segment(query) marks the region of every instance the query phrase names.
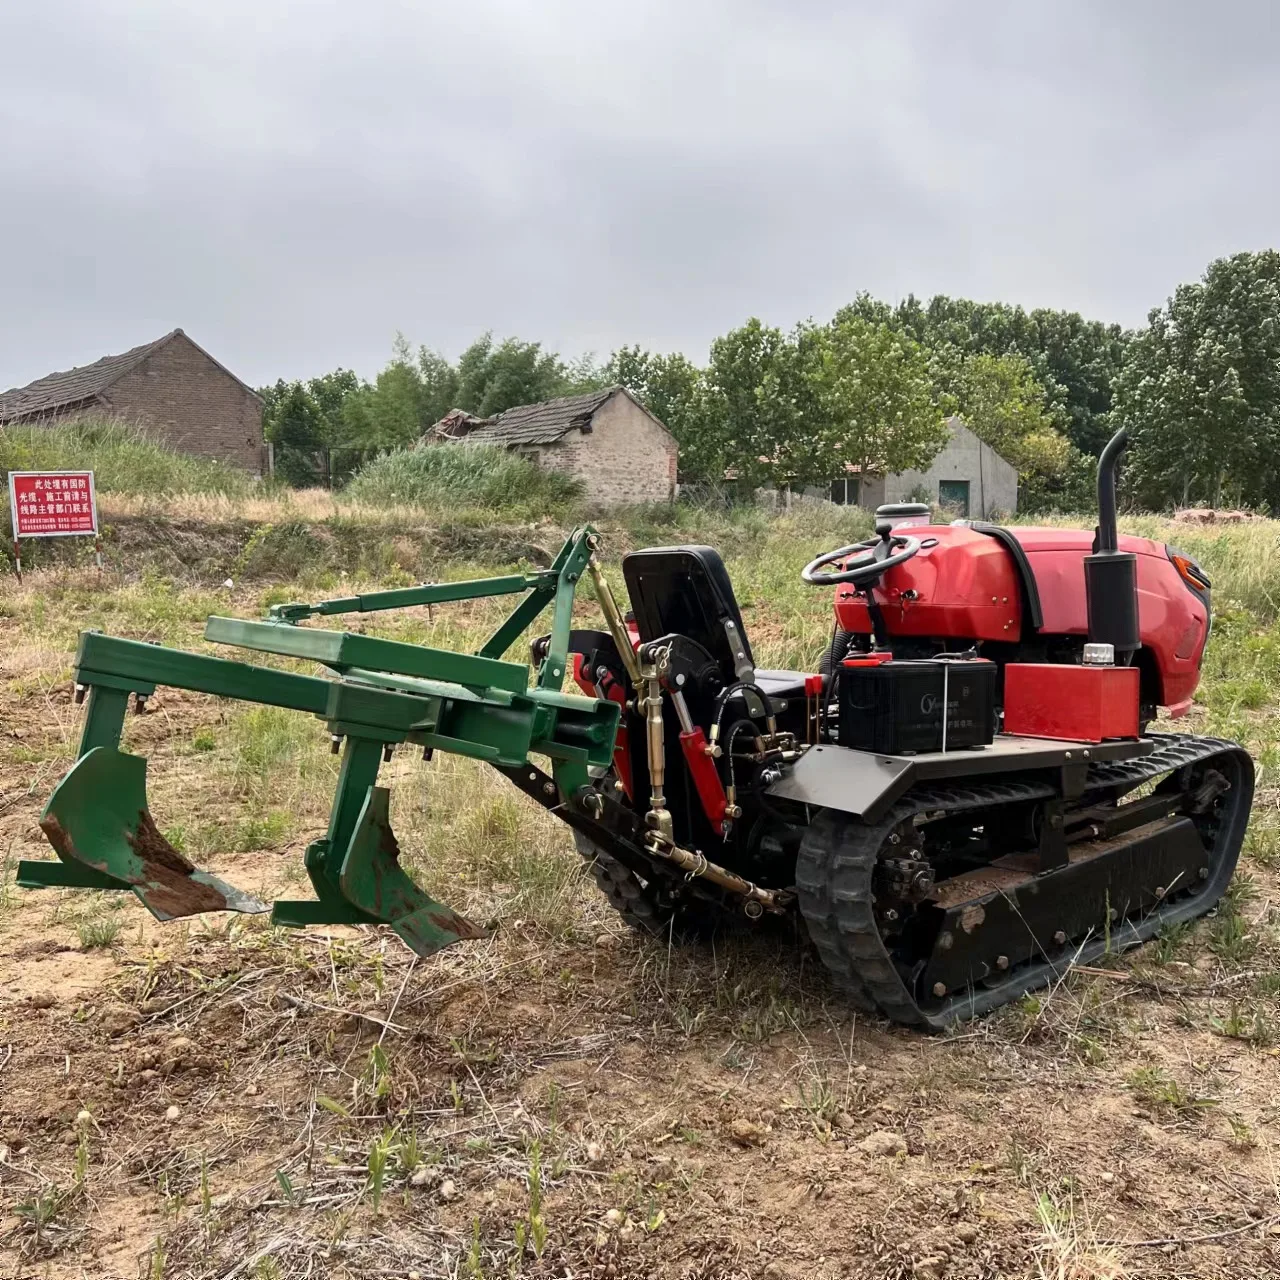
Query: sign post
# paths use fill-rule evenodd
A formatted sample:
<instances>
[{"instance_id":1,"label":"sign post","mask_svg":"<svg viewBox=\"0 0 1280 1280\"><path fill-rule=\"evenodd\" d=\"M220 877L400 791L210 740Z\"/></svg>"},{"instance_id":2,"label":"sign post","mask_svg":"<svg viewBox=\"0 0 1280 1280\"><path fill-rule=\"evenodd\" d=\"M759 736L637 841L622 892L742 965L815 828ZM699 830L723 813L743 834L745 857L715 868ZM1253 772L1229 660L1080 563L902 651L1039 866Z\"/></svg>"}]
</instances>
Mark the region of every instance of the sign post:
<instances>
[{"instance_id":1,"label":"sign post","mask_svg":"<svg viewBox=\"0 0 1280 1280\"><path fill-rule=\"evenodd\" d=\"M93 471L21 472L11 471L8 478L15 561L18 579L22 577L21 544L24 539L45 537L90 536L95 539L95 558L100 571L102 567L101 546Z\"/></svg>"}]
</instances>

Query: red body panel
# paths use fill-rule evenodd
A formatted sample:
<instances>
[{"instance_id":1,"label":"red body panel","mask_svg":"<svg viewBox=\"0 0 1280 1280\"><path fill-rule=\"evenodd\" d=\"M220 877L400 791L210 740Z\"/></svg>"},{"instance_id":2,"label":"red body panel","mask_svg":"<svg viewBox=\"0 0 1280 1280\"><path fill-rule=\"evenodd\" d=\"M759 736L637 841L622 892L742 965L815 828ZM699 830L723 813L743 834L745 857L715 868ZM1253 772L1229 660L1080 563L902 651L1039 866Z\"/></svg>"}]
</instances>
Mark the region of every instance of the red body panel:
<instances>
[{"instance_id":1,"label":"red body panel","mask_svg":"<svg viewBox=\"0 0 1280 1280\"><path fill-rule=\"evenodd\" d=\"M963 526L908 526L899 531L929 542L910 560L887 573L875 593L891 635L1017 642L1030 637L1029 623L1025 630L1018 572L1011 556L997 539ZM1136 553L1141 640L1158 685L1157 701L1177 717L1189 709L1198 678L1209 622L1206 604L1187 587L1170 561L1165 545L1144 538L1121 536L1119 549ZM1092 548L1091 531L1010 526L1010 530L1023 547L1037 585L1043 618L1041 636L1085 636L1088 628L1082 561ZM837 587L835 607L838 624L845 630L869 635L871 627L866 605L847 587Z\"/></svg>"},{"instance_id":2,"label":"red body panel","mask_svg":"<svg viewBox=\"0 0 1280 1280\"><path fill-rule=\"evenodd\" d=\"M906 636L953 636L984 640L1018 639L1021 626L1021 597L1016 570L1006 550L994 538L962 526L920 526L902 530L926 543L936 538L936 545L926 545L910 560L887 573L875 593L890 634ZM849 587L837 587L836 612L842 629L866 634L872 631L866 605Z\"/></svg>"},{"instance_id":3,"label":"red body panel","mask_svg":"<svg viewBox=\"0 0 1280 1280\"><path fill-rule=\"evenodd\" d=\"M1140 673L1136 667L1108 667L1061 664L1032 664L1008 663L1004 670L1004 732L1021 736L1044 737L1092 743L1118 738L1135 738L1139 736Z\"/></svg>"}]
</instances>

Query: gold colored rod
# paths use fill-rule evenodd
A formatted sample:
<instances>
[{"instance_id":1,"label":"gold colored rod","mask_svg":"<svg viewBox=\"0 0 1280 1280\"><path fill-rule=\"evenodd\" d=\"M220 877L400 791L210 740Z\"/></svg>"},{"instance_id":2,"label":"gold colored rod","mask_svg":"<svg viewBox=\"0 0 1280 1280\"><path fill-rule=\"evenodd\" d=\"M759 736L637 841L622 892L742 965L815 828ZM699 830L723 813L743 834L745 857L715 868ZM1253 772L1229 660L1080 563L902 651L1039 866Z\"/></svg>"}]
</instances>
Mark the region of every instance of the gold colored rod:
<instances>
[{"instance_id":1,"label":"gold colored rod","mask_svg":"<svg viewBox=\"0 0 1280 1280\"><path fill-rule=\"evenodd\" d=\"M642 682L639 663L624 622L609 585L602 573L594 555L588 559L588 568L592 581L593 589L620 657L634 685L639 689Z\"/></svg>"},{"instance_id":2,"label":"gold colored rod","mask_svg":"<svg viewBox=\"0 0 1280 1280\"><path fill-rule=\"evenodd\" d=\"M785 909L790 895L780 891L765 889L717 864L710 861L704 856L651 837L645 844L651 853L675 864L690 875L704 878L749 902L753 902L770 911L781 911Z\"/></svg>"}]
</instances>

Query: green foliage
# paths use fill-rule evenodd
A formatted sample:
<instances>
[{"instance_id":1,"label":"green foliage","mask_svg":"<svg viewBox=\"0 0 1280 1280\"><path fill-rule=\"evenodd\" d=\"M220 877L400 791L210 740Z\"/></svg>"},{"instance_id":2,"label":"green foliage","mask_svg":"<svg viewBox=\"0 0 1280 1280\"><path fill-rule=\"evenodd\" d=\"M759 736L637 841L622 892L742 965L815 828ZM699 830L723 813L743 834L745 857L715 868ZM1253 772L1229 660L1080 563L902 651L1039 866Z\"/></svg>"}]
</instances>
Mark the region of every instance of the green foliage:
<instances>
[{"instance_id":1,"label":"green foliage","mask_svg":"<svg viewBox=\"0 0 1280 1280\"><path fill-rule=\"evenodd\" d=\"M495 346L491 333L486 333L472 343L459 358L455 406L483 417L493 416L517 405L535 403L568 393L571 383L568 371L557 354L543 351L541 344L508 338Z\"/></svg>"},{"instance_id":2,"label":"green foliage","mask_svg":"<svg viewBox=\"0 0 1280 1280\"><path fill-rule=\"evenodd\" d=\"M1126 1083L1136 1097L1158 1114L1179 1118L1186 1118L1196 1116L1217 1105L1216 1100L1196 1095L1160 1067L1141 1067L1131 1072L1127 1078Z\"/></svg>"},{"instance_id":3,"label":"green foliage","mask_svg":"<svg viewBox=\"0 0 1280 1280\"><path fill-rule=\"evenodd\" d=\"M961 357L953 350L941 354L935 365L946 409L959 414L972 431L1017 468L1023 481L1034 474L1049 477L1060 475L1067 467L1071 445L1056 429L1047 405L1045 389L1036 379L1028 361L1018 354L995 356L984 353Z\"/></svg>"},{"instance_id":4,"label":"green foliage","mask_svg":"<svg viewBox=\"0 0 1280 1280\"><path fill-rule=\"evenodd\" d=\"M713 342L694 429L686 429L697 472L710 477L729 470L744 488L824 485L849 462L867 471L899 470L927 464L947 439L940 412L936 404L927 359L919 345L889 326L846 314L828 326L801 325L787 335L754 319ZM687 371L677 372L689 384Z\"/></svg>"},{"instance_id":5,"label":"green foliage","mask_svg":"<svg viewBox=\"0 0 1280 1280\"><path fill-rule=\"evenodd\" d=\"M97 492L165 494L204 493L243 496L251 490L254 481L245 473L217 461L176 452L151 440L143 429L119 420L89 416L69 422L50 425L0 425L0 504L4 504L7 516L7 473L12 470L93 469Z\"/></svg>"},{"instance_id":6,"label":"green foliage","mask_svg":"<svg viewBox=\"0 0 1280 1280\"><path fill-rule=\"evenodd\" d=\"M799 328L790 336L753 318L744 325L713 341L706 376L705 416L700 432L709 475L722 474L729 468L743 488L754 489L765 484L809 483L819 451L813 438L818 404L811 378L813 345Z\"/></svg>"},{"instance_id":7,"label":"green foliage","mask_svg":"<svg viewBox=\"0 0 1280 1280\"><path fill-rule=\"evenodd\" d=\"M366 464L356 473L344 493L353 500L381 506L398 502L446 510L468 507L501 511L513 518L541 517L565 512L581 495L581 487L573 478L539 468L535 463L494 446L452 445L395 451Z\"/></svg>"},{"instance_id":8,"label":"green foliage","mask_svg":"<svg viewBox=\"0 0 1280 1280\"><path fill-rule=\"evenodd\" d=\"M845 463L857 466L861 475L926 468L946 442L947 432L935 398L927 356L919 344L888 326L843 313L827 328L812 331L813 363L806 362L806 373L815 390L820 418L813 428L818 436L817 464L807 479L821 482L841 473Z\"/></svg>"},{"instance_id":9,"label":"green foliage","mask_svg":"<svg viewBox=\"0 0 1280 1280\"><path fill-rule=\"evenodd\" d=\"M1045 388L1048 407L1056 424L1079 451L1096 457L1114 429L1110 421L1114 384L1122 365L1128 338L1119 326L1084 320L1078 313L1043 309L1028 311L1005 303L987 303L938 295L924 303L910 295L895 308L862 293L846 310L903 329L931 351L951 351L964 358L979 354L994 356L1019 355L1027 361L1034 376Z\"/></svg>"},{"instance_id":10,"label":"green foliage","mask_svg":"<svg viewBox=\"0 0 1280 1280\"><path fill-rule=\"evenodd\" d=\"M121 929L121 921L113 916L103 916L84 921L78 927L78 934L82 950L102 948L107 949L115 944Z\"/></svg>"},{"instance_id":11,"label":"green foliage","mask_svg":"<svg viewBox=\"0 0 1280 1280\"><path fill-rule=\"evenodd\" d=\"M264 410L264 432L267 439L277 446L275 453L275 474L289 484L304 487L320 483L325 477L325 469L320 452L327 444L324 416L317 401L301 383L277 383L269 412Z\"/></svg>"},{"instance_id":12,"label":"green foliage","mask_svg":"<svg viewBox=\"0 0 1280 1280\"><path fill-rule=\"evenodd\" d=\"M1147 328L1132 342L1117 388L1116 418L1132 431L1131 480L1140 502L1149 509L1164 509L1173 505L1239 503L1256 506L1280 505L1280 274L1280 252L1241 253L1211 263L1201 281L1179 286L1165 306L1152 311Z\"/></svg>"}]
</instances>

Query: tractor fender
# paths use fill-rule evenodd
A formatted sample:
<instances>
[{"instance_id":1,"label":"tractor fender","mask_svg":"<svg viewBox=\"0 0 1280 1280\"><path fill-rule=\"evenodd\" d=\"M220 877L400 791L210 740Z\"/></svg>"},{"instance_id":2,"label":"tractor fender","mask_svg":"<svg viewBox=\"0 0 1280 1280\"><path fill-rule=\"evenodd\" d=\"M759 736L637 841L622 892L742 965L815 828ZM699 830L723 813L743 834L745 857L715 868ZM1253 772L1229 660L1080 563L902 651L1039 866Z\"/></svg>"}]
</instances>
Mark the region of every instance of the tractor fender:
<instances>
[{"instance_id":1,"label":"tractor fender","mask_svg":"<svg viewBox=\"0 0 1280 1280\"><path fill-rule=\"evenodd\" d=\"M873 823L908 789L913 780L913 762L910 758L886 756L831 744L811 746L778 780L765 788L766 794L812 806L845 812Z\"/></svg>"}]
</instances>

